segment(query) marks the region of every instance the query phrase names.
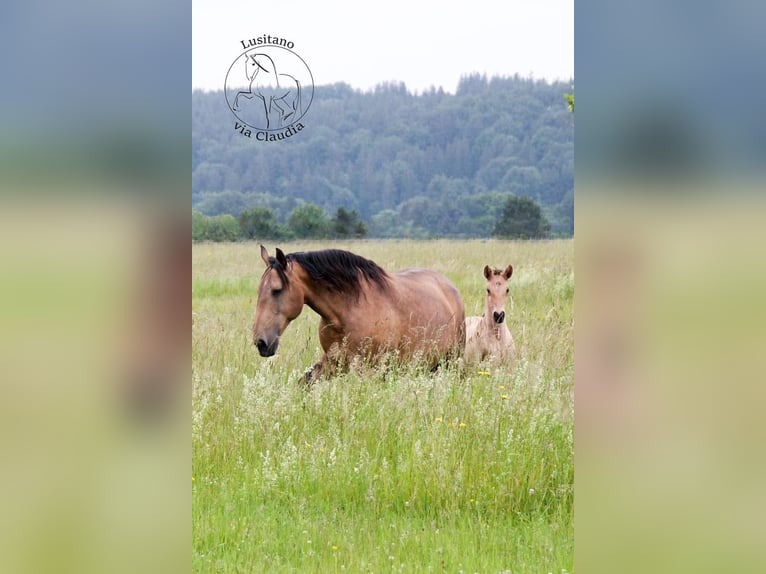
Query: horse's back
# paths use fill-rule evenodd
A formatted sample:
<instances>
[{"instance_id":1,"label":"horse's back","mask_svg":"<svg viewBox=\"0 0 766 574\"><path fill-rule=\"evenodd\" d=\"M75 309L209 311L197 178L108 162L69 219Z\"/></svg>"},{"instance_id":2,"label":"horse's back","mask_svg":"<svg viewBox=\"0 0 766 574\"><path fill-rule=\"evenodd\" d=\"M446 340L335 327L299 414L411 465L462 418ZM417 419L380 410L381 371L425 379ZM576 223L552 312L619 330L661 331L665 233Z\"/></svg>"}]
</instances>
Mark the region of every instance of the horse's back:
<instances>
[{"instance_id":1,"label":"horse's back","mask_svg":"<svg viewBox=\"0 0 766 574\"><path fill-rule=\"evenodd\" d=\"M481 340L479 330L483 317L479 316L470 316L465 318L466 336L465 351L464 355L466 359L472 360L477 358L481 358Z\"/></svg>"},{"instance_id":2,"label":"horse's back","mask_svg":"<svg viewBox=\"0 0 766 574\"><path fill-rule=\"evenodd\" d=\"M392 276L411 293L412 296L416 296L421 293L431 291L439 292L451 306L460 307L464 319L464 309L462 297L457 289L454 285L446 276L433 270L420 268L413 268L400 271Z\"/></svg>"},{"instance_id":3,"label":"horse's back","mask_svg":"<svg viewBox=\"0 0 766 574\"><path fill-rule=\"evenodd\" d=\"M465 341L465 315L463 299L460 293L450 280L440 273L429 269L413 268L400 271L391 276L396 292L395 303L399 313L406 321L409 327L425 329L426 337L435 342L442 342L439 346L456 350L457 354L462 354Z\"/></svg>"}]
</instances>

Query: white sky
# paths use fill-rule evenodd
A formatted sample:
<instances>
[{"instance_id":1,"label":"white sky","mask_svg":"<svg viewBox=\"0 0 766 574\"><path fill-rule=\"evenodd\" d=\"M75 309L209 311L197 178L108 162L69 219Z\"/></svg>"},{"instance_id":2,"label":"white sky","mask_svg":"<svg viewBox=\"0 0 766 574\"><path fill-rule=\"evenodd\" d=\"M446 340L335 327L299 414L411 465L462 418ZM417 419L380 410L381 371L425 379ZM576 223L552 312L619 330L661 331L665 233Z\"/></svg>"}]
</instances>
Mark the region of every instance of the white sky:
<instances>
[{"instance_id":1,"label":"white sky","mask_svg":"<svg viewBox=\"0 0 766 574\"><path fill-rule=\"evenodd\" d=\"M316 86L342 81L364 90L386 81L404 82L409 90L419 92L435 85L453 93L461 76L474 72L507 76L517 73L523 77L566 81L574 77L574 0L470 0L450 5L446 2L393 0L378 3L290 0L267 2L260 0L193 0L193 40L192 89L222 90L227 69L243 50L240 41L266 34L286 38L294 43L294 50L310 67Z\"/></svg>"}]
</instances>

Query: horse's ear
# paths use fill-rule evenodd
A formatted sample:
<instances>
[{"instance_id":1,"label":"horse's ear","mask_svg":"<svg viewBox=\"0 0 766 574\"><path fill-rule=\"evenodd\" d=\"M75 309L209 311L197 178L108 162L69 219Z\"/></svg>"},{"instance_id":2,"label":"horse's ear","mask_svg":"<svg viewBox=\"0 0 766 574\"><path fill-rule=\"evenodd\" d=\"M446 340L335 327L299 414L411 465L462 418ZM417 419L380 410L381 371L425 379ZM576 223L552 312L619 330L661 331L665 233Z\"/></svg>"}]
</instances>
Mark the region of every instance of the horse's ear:
<instances>
[{"instance_id":1,"label":"horse's ear","mask_svg":"<svg viewBox=\"0 0 766 574\"><path fill-rule=\"evenodd\" d=\"M287 260L285 255L280 248L276 248L276 259L280 266L285 270L287 269Z\"/></svg>"},{"instance_id":2,"label":"horse's ear","mask_svg":"<svg viewBox=\"0 0 766 574\"><path fill-rule=\"evenodd\" d=\"M503 273L503 277L507 280L512 276L513 271L513 267L509 264Z\"/></svg>"},{"instance_id":3,"label":"horse's ear","mask_svg":"<svg viewBox=\"0 0 766 574\"><path fill-rule=\"evenodd\" d=\"M484 275L487 280L489 280L492 275L492 270L489 265L485 265L483 272Z\"/></svg>"},{"instance_id":4,"label":"horse's ear","mask_svg":"<svg viewBox=\"0 0 766 574\"><path fill-rule=\"evenodd\" d=\"M270 263L268 254L266 249L262 244L260 247L260 252L262 260L264 261L267 267L270 266Z\"/></svg>"}]
</instances>

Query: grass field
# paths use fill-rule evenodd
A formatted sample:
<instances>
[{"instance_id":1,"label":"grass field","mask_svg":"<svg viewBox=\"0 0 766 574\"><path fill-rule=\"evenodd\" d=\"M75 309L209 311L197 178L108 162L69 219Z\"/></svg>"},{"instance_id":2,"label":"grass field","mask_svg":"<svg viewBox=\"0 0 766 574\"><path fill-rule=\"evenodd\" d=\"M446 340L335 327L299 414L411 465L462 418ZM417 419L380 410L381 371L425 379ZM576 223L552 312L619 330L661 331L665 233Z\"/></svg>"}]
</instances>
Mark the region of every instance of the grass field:
<instances>
[{"instance_id":1,"label":"grass field","mask_svg":"<svg viewBox=\"0 0 766 574\"><path fill-rule=\"evenodd\" d=\"M287 328L276 356L262 359L252 345L251 332L258 282L263 270L257 243L193 245L193 570L200 573L313 572L461 572L561 573L573 570L573 301L574 289L572 240L541 242L455 241L413 241L305 242L280 245L286 253L330 247L348 249L373 260L389 271L414 266L430 267L447 275L463 294L467 315L482 314L484 289L483 265L514 266L507 316L520 357L510 365L455 365L432 374L415 365L390 364L366 368L318 382L309 393L300 388L298 379L321 355L317 334L318 317L308 308Z\"/></svg>"}]
</instances>

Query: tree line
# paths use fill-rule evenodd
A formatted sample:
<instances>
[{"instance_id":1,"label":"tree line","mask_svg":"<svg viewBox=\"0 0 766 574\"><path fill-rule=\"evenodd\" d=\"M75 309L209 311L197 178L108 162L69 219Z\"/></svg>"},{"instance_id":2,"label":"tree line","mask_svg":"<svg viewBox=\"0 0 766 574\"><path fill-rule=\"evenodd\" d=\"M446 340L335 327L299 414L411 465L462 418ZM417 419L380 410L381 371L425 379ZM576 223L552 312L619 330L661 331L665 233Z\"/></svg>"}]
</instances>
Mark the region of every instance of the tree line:
<instances>
[{"instance_id":1,"label":"tree line","mask_svg":"<svg viewBox=\"0 0 766 574\"><path fill-rule=\"evenodd\" d=\"M341 206L332 218L320 207L312 204L305 204L293 210L286 225L280 224L276 219L272 210L268 208L258 207L242 211L236 218L230 214L207 216L197 211L192 211L192 240L197 241L231 241L255 239L273 239L286 240L295 239L364 238L368 232L367 226L355 210L348 211Z\"/></svg>"},{"instance_id":2,"label":"tree line","mask_svg":"<svg viewBox=\"0 0 766 574\"><path fill-rule=\"evenodd\" d=\"M344 84L317 86L300 135L276 144L256 142L234 131L233 118L221 92L193 91L192 150L192 208L207 217L230 215L235 221L242 213L257 208L271 210L273 233L300 234L290 221L296 209L309 205L322 209L326 220L332 221L341 207L348 213L355 212L372 237L492 237L509 197L527 198L539 206L553 236L573 235L574 176L573 121L565 94L571 91L571 83L543 81L518 77L492 77L474 74L462 78L454 95L437 88L413 95L403 84L389 83L363 93ZM331 235L324 223L317 232Z\"/></svg>"},{"instance_id":3,"label":"tree line","mask_svg":"<svg viewBox=\"0 0 766 574\"><path fill-rule=\"evenodd\" d=\"M338 208L334 216L330 217L323 208L312 204L303 204L292 211L286 225L279 224L271 208L258 207L241 211L236 218L230 214L208 216L196 211L192 211L192 241L213 241L217 242L262 239L288 240L293 239L328 239L365 238L369 229L356 210L349 211L342 207ZM529 198L510 196L505 201L499 218L491 227L491 235L495 237L531 239L549 237L550 226L539 205ZM379 221L379 236L393 227Z\"/></svg>"}]
</instances>

